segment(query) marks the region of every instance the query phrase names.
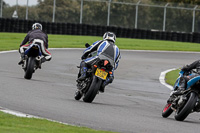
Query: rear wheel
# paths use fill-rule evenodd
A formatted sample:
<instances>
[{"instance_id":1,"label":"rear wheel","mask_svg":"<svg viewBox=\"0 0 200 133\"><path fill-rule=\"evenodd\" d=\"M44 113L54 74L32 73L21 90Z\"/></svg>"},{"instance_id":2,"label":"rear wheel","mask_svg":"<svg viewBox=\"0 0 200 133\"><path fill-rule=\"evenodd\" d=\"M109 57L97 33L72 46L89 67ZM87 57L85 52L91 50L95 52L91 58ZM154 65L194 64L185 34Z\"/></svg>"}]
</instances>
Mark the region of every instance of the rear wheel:
<instances>
[{"instance_id":1,"label":"rear wheel","mask_svg":"<svg viewBox=\"0 0 200 133\"><path fill-rule=\"evenodd\" d=\"M172 114L173 110L171 108L171 103L167 103L164 108L162 112L162 116L165 118L166 118Z\"/></svg>"},{"instance_id":2,"label":"rear wheel","mask_svg":"<svg viewBox=\"0 0 200 133\"><path fill-rule=\"evenodd\" d=\"M102 80L97 78L95 75L93 78L93 80L90 87L89 88L84 97L83 100L85 102L91 103L93 101L97 94L98 90L99 90L102 83Z\"/></svg>"},{"instance_id":3,"label":"rear wheel","mask_svg":"<svg viewBox=\"0 0 200 133\"><path fill-rule=\"evenodd\" d=\"M195 103L196 105L197 98L198 98L196 93L192 92L188 95L188 100L186 102L183 106L184 107L180 107L179 110L178 108L175 114L175 119L179 121L183 121L191 112L193 108L194 110Z\"/></svg>"},{"instance_id":4,"label":"rear wheel","mask_svg":"<svg viewBox=\"0 0 200 133\"><path fill-rule=\"evenodd\" d=\"M27 65L24 77L26 79L31 79L32 77L32 75L34 71L35 62L35 58L33 57L29 57L27 63Z\"/></svg>"}]
</instances>

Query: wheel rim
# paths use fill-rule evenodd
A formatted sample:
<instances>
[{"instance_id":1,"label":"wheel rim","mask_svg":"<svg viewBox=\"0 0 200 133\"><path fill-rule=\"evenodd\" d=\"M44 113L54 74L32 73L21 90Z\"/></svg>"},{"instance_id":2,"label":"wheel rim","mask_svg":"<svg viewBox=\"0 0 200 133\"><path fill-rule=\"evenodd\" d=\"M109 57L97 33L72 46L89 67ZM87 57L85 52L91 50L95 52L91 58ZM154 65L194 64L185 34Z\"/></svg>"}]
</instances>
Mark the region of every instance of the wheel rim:
<instances>
[{"instance_id":1,"label":"wheel rim","mask_svg":"<svg viewBox=\"0 0 200 133\"><path fill-rule=\"evenodd\" d=\"M171 105L171 104L168 103L165 107L164 106L163 112L166 112Z\"/></svg>"}]
</instances>

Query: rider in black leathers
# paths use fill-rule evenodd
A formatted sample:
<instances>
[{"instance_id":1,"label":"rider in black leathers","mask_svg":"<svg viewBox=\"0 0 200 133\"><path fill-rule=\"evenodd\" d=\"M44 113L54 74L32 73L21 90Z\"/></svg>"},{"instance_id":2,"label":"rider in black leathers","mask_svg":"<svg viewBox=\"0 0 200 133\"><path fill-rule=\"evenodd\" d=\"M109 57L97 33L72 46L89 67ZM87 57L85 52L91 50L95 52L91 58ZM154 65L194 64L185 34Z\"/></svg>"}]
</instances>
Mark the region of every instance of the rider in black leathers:
<instances>
[{"instance_id":1,"label":"rider in black leathers","mask_svg":"<svg viewBox=\"0 0 200 133\"><path fill-rule=\"evenodd\" d=\"M21 59L19 63L18 64L20 65L24 63L25 56L24 53L25 51L29 46L31 44L34 42L38 42L41 43L41 50L44 57L44 58L41 59L41 63L45 62L46 61L50 61L52 57L50 52L46 49L48 49L48 38L47 34L42 31L42 25L39 23L34 23L32 26L32 30L28 32L26 36L20 45L19 52L21 55ZM28 41L29 43L26 46L26 44Z\"/></svg>"},{"instance_id":2,"label":"rider in black leathers","mask_svg":"<svg viewBox=\"0 0 200 133\"><path fill-rule=\"evenodd\" d=\"M196 60L198 61L195 61L192 63L183 67L181 70L186 72L191 70L193 69L197 69L197 73L196 73L192 75L186 75L180 78L179 84L179 88L177 90L173 91L171 95L178 95L182 94L182 90L183 92L186 88L187 82L191 79L195 77L200 75L200 60Z\"/></svg>"}]
</instances>

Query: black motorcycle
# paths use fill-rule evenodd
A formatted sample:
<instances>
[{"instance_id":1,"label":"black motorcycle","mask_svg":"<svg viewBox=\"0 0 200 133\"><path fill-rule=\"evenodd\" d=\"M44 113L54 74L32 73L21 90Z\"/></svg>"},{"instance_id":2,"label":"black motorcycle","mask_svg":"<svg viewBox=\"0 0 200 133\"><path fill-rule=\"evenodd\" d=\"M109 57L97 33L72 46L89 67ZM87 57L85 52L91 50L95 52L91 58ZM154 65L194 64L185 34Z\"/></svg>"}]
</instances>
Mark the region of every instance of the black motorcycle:
<instances>
[{"instance_id":1,"label":"black motorcycle","mask_svg":"<svg viewBox=\"0 0 200 133\"><path fill-rule=\"evenodd\" d=\"M112 74L113 65L112 64L113 61L111 60L109 60L109 58L103 55L100 55L99 58L100 59L88 69L87 73L87 77L82 81L77 80L77 90L76 90L74 98L77 100L79 100L82 98L84 102L86 102L91 103L102 88L103 87L103 83L106 79L108 77ZM95 56L94 52L93 54L90 54L89 57L94 56ZM78 76L79 78L80 76L80 70Z\"/></svg>"},{"instance_id":2,"label":"black motorcycle","mask_svg":"<svg viewBox=\"0 0 200 133\"><path fill-rule=\"evenodd\" d=\"M196 76L188 81L187 84L186 90L181 93L183 94L177 95L173 95L168 99L167 103L164 108L162 112L162 116L165 118L166 118L172 114L172 112L175 112L175 119L179 121L183 121L190 113L196 112L200 112L200 76ZM192 75L197 73L194 71L187 72L181 71L179 73L180 76L177 79L174 86L174 90L177 90L179 86L179 82L181 77L185 75Z\"/></svg>"},{"instance_id":3,"label":"black motorcycle","mask_svg":"<svg viewBox=\"0 0 200 133\"><path fill-rule=\"evenodd\" d=\"M40 44L33 44L35 43L32 44L26 49L24 55L25 53L25 60L23 64L22 63L22 68L25 72L24 78L27 79L31 79L33 74L34 73L36 69L41 68L41 59L42 55L41 48Z\"/></svg>"}]
</instances>

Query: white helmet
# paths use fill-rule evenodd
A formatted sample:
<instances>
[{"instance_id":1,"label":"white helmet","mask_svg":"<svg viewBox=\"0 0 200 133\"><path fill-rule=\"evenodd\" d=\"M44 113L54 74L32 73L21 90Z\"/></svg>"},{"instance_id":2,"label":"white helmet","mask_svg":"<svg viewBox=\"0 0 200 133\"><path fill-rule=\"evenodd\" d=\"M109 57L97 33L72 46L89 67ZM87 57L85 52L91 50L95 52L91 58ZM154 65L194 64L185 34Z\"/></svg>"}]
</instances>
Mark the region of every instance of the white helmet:
<instances>
[{"instance_id":1,"label":"white helmet","mask_svg":"<svg viewBox=\"0 0 200 133\"><path fill-rule=\"evenodd\" d=\"M116 35L112 32L107 32L103 35L103 39L106 40L110 40L114 42L115 42L116 38Z\"/></svg>"},{"instance_id":2,"label":"white helmet","mask_svg":"<svg viewBox=\"0 0 200 133\"><path fill-rule=\"evenodd\" d=\"M42 25L39 23L34 23L32 26L32 30L37 29L43 30L42 29Z\"/></svg>"}]
</instances>

